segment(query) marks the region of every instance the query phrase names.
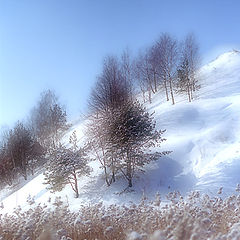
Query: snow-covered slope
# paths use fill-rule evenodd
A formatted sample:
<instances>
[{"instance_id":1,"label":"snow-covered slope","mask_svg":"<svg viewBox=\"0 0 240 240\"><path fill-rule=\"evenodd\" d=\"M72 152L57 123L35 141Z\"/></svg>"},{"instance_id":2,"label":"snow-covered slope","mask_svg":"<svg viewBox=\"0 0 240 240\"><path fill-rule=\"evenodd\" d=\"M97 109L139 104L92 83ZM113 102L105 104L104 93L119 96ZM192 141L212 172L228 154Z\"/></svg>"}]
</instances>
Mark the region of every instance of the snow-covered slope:
<instances>
[{"instance_id":1,"label":"snow-covered slope","mask_svg":"<svg viewBox=\"0 0 240 240\"><path fill-rule=\"evenodd\" d=\"M167 144L173 151L171 158L176 161L183 167L182 176L187 173L194 177L195 182L192 182L192 188L215 193L220 186L225 187L225 192L233 190L240 181L240 176L238 173L240 170L240 52L235 51L228 52L220 56L214 61L203 67L200 72L201 88L197 95L197 100L191 103L181 101L174 106L170 107L165 107L167 103L159 105L154 108L159 126L167 129L166 138L168 139Z\"/></svg>"},{"instance_id":2,"label":"snow-covered slope","mask_svg":"<svg viewBox=\"0 0 240 240\"><path fill-rule=\"evenodd\" d=\"M240 84L239 80L240 78L239 74L240 70L239 71L240 65L240 52L235 50L221 55L214 61L205 66L201 69L200 76L202 78L201 87L202 87L200 93L202 98L213 98L231 96L235 95L239 95L240 91Z\"/></svg>"},{"instance_id":3,"label":"snow-covered slope","mask_svg":"<svg viewBox=\"0 0 240 240\"><path fill-rule=\"evenodd\" d=\"M26 205L26 197L30 194L35 197L36 202L48 202L49 197L62 196L63 200L68 200L71 209L77 209L80 204L101 201L108 203L125 203L131 201L139 201L143 192L151 198L158 190L163 197L168 191L178 190L184 194L189 191L198 190L212 194L216 194L217 191L222 185L224 193L228 193L234 190L237 183L240 183L240 52L234 51L222 55L212 62L202 68L199 75L201 80L201 88L195 97L197 98L191 103L187 103L187 96L176 96L176 105L172 106L170 102L165 102L164 95L160 93L154 97L152 105L146 105L150 112L154 111L158 128L167 130L164 137L168 140L162 146L161 150L169 150L174 151L169 155L161 158L156 162L152 163L146 167L146 172L138 176L134 181L133 192L123 191L126 187L126 183L124 179L120 179L110 187L106 186L102 177L102 171L99 167L99 162L92 162L91 164L94 170L90 177L84 177L79 180L80 188L80 199L75 199L69 185L61 193L53 194L45 189L46 186L42 184L43 178L42 174L38 176L21 189L10 196L3 200L4 208L1 212L8 212L19 204ZM79 137L83 137L84 122L76 125L71 130L76 129ZM63 138L67 141L68 135Z\"/></svg>"}]
</instances>

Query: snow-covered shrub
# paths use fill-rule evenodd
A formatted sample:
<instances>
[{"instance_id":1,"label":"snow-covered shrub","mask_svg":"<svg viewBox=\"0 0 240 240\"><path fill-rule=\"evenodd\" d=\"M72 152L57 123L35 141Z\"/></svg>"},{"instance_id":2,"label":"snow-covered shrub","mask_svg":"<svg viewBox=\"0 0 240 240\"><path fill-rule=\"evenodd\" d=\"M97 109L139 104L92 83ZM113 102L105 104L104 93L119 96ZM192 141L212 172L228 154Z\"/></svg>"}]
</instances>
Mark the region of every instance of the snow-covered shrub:
<instances>
[{"instance_id":1,"label":"snow-covered shrub","mask_svg":"<svg viewBox=\"0 0 240 240\"><path fill-rule=\"evenodd\" d=\"M56 191L60 191L64 188L66 184L70 184L75 194L77 199L79 195L78 184L78 177L80 176L90 174L91 168L87 165L89 160L86 153L86 148L77 148L74 138L74 132L73 134L73 138L70 138L70 143L74 145L71 149L61 145L53 150L50 156L50 160L47 166L46 165L46 170L44 174L45 176L45 184L49 184L48 188L54 192Z\"/></svg>"}]
</instances>

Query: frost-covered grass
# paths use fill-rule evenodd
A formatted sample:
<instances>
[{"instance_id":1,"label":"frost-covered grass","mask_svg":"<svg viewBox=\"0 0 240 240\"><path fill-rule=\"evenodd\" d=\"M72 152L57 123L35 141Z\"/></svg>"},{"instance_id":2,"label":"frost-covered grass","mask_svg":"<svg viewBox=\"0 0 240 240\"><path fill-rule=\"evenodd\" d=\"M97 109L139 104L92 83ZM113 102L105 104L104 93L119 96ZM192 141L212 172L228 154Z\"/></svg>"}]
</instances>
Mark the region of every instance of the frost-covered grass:
<instances>
[{"instance_id":1,"label":"frost-covered grass","mask_svg":"<svg viewBox=\"0 0 240 240\"><path fill-rule=\"evenodd\" d=\"M122 205L124 206L114 205L106 206L102 203L86 206L79 206L79 212L71 212L66 204L58 197L53 204L55 208L49 208L45 205L39 205L32 207L27 211L22 211L20 207L16 209L12 215L7 214L0 217L0 233L1 239L65 239L112 239L144 240L146 239L157 240L170 239L178 240L182 239L201 240L201 239L236 240L240 238L240 194L232 195L224 199L221 198L221 188L217 197L211 197L206 194L202 195L198 192L193 192L184 198L177 192L169 193L167 197L170 201L162 204L158 193L154 201L148 201L144 199L138 204Z\"/></svg>"}]
</instances>

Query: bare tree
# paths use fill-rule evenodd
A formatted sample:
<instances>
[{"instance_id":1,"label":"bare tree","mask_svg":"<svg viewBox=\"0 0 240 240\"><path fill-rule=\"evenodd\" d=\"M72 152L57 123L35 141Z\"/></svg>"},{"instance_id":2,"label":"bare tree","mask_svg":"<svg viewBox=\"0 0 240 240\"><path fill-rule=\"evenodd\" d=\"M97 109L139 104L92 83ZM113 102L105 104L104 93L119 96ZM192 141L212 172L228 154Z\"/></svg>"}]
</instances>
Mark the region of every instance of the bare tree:
<instances>
[{"instance_id":1,"label":"bare tree","mask_svg":"<svg viewBox=\"0 0 240 240\"><path fill-rule=\"evenodd\" d=\"M156 93L158 90L158 86L160 85L161 77L160 79L161 73L161 65L160 67L161 59L161 55L159 51L158 46L156 44L152 44L154 45L148 50L150 68L151 74L153 79L154 89L153 93Z\"/></svg>"},{"instance_id":2,"label":"bare tree","mask_svg":"<svg viewBox=\"0 0 240 240\"><path fill-rule=\"evenodd\" d=\"M109 186L115 181L116 170L115 161L115 160L111 151L109 154L109 144L107 130L113 118L109 118L115 115L111 114L106 114L106 112L98 112L97 114L95 113L91 114L89 118L89 123L87 126L87 130L86 134L88 137L88 142L90 149L91 149L95 159L99 161L104 172L105 181L108 187Z\"/></svg>"},{"instance_id":3,"label":"bare tree","mask_svg":"<svg viewBox=\"0 0 240 240\"><path fill-rule=\"evenodd\" d=\"M181 51L180 64L178 68L178 91L181 92L185 92L187 93L189 102L193 101L193 92L200 88L200 86L198 83L196 75L198 70L200 66L200 63L199 48L194 35L191 33L186 36L186 37L181 46Z\"/></svg>"},{"instance_id":4,"label":"bare tree","mask_svg":"<svg viewBox=\"0 0 240 240\"><path fill-rule=\"evenodd\" d=\"M142 76L143 72L142 74L141 64L143 60L143 55L141 54L139 54L138 58L135 59L133 63L133 71L135 80L140 89L142 93L143 100L145 103L146 99L145 93L146 93L148 88L148 84L145 78L143 77Z\"/></svg>"},{"instance_id":5,"label":"bare tree","mask_svg":"<svg viewBox=\"0 0 240 240\"><path fill-rule=\"evenodd\" d=\"M15 179L17 179L18 174L20 173L26 181L29 170L33 173L34 169L38 163L38 161L42 158L44 154L44 150L36 140L27 125L21 122L17 122L13 129L5 130L2 136L0 147L0 167L1 177L3 181L7 184L11 185Z\"/></svg>"},{"instance_id":6,"label":"bare tree","mask_svg":"<svg viewBox=\"0 0 240 240\"><path fill-rule=\"evenodd\" d=\"M156 89L154 81L154 75L153 68L151 64L149 52L148 50L145 50L145 53L140 53L135 61L135 76L138 80L140 87L141 90L143 94L144 100L145 98L145 92L148 92L148 99L151 104L152 100L152 93L153 93L157 92L154 90Z\"/></svg>"},{"instance_id":7,"label":"bare tree","mask_svg":"<svg viewBox=\"0 0 240 240\"><path fill-rule=\"evenodd\" d=\"M115 157L112 152L106 137L108 127L110 123L115 116L115 111L120 108L123 104L131 98L131 74L130 63L127 55L126 54L122 57L124 58L121 63L116 57L109 56L105 58L102 72L98 78L95 87L92 91L89 102L89 104L91 111L91 115L89 124L88 128L89 144L92 148L96 158L101 164L104 170L105 178L107 185L109 185L115 181Z\"/></svg>"},{"instance_id":8,"label":"bare tree","mask_svg":"<svg viewBox=\"0 0 240 240\"><path fill-rule=\"evenodd\" d=\"M161 35L159 39L155 44L155 51L156 51L155 55L158 62L158 69L157 73L162 80L163 81L166 94L167 101L169 100L168 93L168 86L169 86L171 98L172 100L172 104L175 104L174 95L174 81L176 77L178 62L179 58L178 49L178 44L176 39L175 39L170 35L166 33Z\"/></svg>"},{"instance_id":9,"label":"bare tree","mask_svg":"<svg viewBox=\"0 0 240 240\"><path fill-rule=\"evenodd\" d=\"M29 129L26 128L23 123L19 122L17 122L17 123L14 128L14 129L9 131L9 135L8 139L7 148L9 157L10 157L13 168L13 170L17 170L19 169L21 173L24 177L24 179L27 179L27 169L29 164L29 160L33 157L32 155L32 151L34 143L34 140Z\"/></svg>"},{"instance_id":10,"label":"bare tree","mask_svg":"<svg viewBox=\"0 0 240 240\"><path fill-rule=\"evenodd\" d=\"M31 121L32 129L39 142L46 147L52 146L53 148L59 142L60 138L64 132L68 129L69 125L67 123L67 117L65 109L59 102L57 97L55 93L51 90L47 90L42 93L39 101L36 106L32 111L31 116Z\"/></svg>"},{"instance_id":11,"label":"bare tree","mask_svg":"<svg viewBox=\"0 0 240 240\"><path fill-rule=\"evenodd\" d=\"M105 110L116 108L129 98L129 88L121 71L120 67L120 63L116 57L109 56L104 59L103 68L102 72L98 78L95 86L91 94L89 102L89 106L91 110L95 112Z\"/></svg>"},{"instance_id":12,"label":"bare tree","mask_svg":"<svg viewBox=\"0 0 240 240\"><path fill-rule=\"evenodd\" d=\"M190 78L190 80L192 84L193 91L194 91L200 87L197 83L196 74L200 66L200 60L199 47L195 37L193 33L191 33L187 35L184 42L183 51L183 58L188 60L189 64Z\"/></svg>"},{"instance_id":13,"label":"bare tree","mask_svg":"<svg viewBox=\"0 0 240 240\"><path fill-rule=\"evenodd\" d=\"M189 102L191 102L192 98L192 90L193 90L192 86L192 82L190 80L190 68L189 64L188 59L183 59L181 65L179 66L178 73L178 82L177 86L178 88L178 92L185 92L187 93Z\"/></svg>"},{"instance_id":14,"label":"bare tree","mask_svg":"<svg viewBox=\"0 0 240 240\"><path fill-rule=\"evenodd\" d=\"M121 56L120 67L122 75L125 81L125 87L128 88L128 93L130 96L130 98L133 98L134 90L133 92L134 80L134 68L133 61L131 58L130 53L128 49L124 50Z\"/></svg>"},{"instance_id":15,"label":"bare tree","mask_svg":"<svg viewBox=\"0 0 240 240\"><path fill-rule=\"evenodd\" d=\"M12 160L11 159L6 143L2 143L0 147L0 173L1 183L6 185L11 185L13 184L14 176L13 169L14 169Z\"/></svg>"}]
</instances>

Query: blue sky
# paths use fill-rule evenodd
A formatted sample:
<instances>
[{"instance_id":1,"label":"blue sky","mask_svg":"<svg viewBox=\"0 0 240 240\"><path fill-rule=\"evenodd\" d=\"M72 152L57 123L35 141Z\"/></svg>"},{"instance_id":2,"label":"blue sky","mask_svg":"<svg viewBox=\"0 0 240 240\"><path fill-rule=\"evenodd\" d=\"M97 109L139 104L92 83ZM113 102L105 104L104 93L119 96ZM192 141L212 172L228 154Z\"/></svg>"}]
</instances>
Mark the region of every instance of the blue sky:
<instances>
[{"instance_id":1,"label":"blue sky","mask_svg":"<svg viewBox=\"0 0 240 240\"><path fill-rule=\"evenodd\" d=\"M86 111L87 99L97 75L101 70L102 59L109 54L119 54L127 47L134 53L144 47L148 46L163 32L168 32L181 39L189 32L194 32L200 45L203 62L207 62L223 52L240 47L240 0L234 0L93 0L0 0L0 125L11 125L18 120L25 118L35 104L41 91L48 88L54 89L59 96L61 101L66 105L71 119Z\"/></svg>"}]
</instances>

